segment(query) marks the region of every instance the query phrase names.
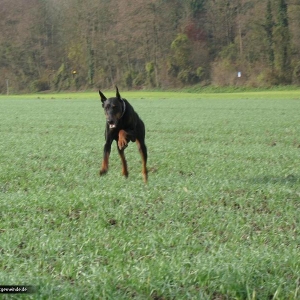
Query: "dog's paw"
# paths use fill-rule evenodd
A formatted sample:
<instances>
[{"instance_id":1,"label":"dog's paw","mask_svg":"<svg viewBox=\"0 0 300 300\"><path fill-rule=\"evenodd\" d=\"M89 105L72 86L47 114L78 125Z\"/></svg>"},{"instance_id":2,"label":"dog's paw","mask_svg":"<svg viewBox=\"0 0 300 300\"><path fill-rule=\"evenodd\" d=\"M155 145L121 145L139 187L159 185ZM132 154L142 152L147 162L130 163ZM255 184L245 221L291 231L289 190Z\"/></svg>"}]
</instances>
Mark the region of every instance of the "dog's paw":
<instances>
[{"instance_id":1,"label":"dog's paw","mask_svg":"<svg viewBox=\"0 0 300 300\"><path fill-rule=\"evenodd\" d=\"M124 150L128 145L127 140L126 139L122 139L120 140L119 138L118 142L118 146L120 150Z\"/></svg>"},{"instance_id":2,"label":"dog's paw","mask_svg":"<svg viewBox=\"0 0 300 300\"><path fill-rule=\"evenodd\" d=\"M107 173L107 169L102 169L99 171L99 175L102 176L106 174Z\"/></svg>"},{"instance_id":3,"label":"dog's paw","mask_svg":"<svg viewBox=\"0 0 300 300\"><path fill-rule=\"evenodd\" d=\"M128 177L128 173L127 169L123 169L122 171L122 175L126 177L127 179Z\"/></svg>"}]
</instances>

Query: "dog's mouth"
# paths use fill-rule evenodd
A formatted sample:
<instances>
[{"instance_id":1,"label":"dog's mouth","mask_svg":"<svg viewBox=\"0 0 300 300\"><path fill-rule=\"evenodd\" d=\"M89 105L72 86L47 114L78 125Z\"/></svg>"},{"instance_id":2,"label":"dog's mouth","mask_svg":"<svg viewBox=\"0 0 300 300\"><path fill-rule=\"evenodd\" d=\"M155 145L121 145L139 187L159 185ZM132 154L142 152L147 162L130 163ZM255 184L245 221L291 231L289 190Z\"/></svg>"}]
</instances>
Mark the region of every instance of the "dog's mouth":
<instances>
[{"instance_id":1,"label":"dog's mouth","mask_svg":"<svg viewBox=\"0 0 300 300\"><path fill-rule=\"evenodd\" d=\"M110 129L116 128L117 126L116 122L112 121L114 120L109 120L111 121L108 121L108 125Z\"/></svg>"}]
</instances>

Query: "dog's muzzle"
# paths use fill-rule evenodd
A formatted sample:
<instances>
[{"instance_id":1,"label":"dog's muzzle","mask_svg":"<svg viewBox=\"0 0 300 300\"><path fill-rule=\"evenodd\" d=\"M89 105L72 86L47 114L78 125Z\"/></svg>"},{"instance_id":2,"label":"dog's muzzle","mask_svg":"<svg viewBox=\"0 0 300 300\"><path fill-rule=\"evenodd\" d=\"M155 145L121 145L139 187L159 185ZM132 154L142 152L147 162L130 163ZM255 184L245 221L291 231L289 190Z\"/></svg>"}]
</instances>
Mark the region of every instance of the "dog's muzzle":
<instances>
[{"instance_id":1,"label":"dog's muzzle","mask_svg":"<svg viewBox=\"0 0 300 300\"><path fill-rule=\"evenodd\" d=\"M106 122L108 123L110 129L116 128L116 125L114 121L111 120Z\"/></svg>"}]
</instances>

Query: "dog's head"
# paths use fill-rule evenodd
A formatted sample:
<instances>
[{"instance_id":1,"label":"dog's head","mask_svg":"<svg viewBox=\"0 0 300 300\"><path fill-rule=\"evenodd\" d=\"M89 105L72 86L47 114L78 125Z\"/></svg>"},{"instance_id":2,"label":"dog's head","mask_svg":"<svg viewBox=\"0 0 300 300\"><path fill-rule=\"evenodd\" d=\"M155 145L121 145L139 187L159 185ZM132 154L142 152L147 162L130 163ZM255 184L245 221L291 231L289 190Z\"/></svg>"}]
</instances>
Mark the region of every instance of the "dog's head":
<instances>
[{"instance_id":1,"label":"dog's head","mask_svg":"<svg viewBox=\"0 0 300 300\"><path fill-rule=\"evenodd\" d=\"M125 110L125 103L124 101L121 97L117 87L116 85L116 97L112 97L107 99L103 93L99 90L99 93L101 98L102 104L103 109L104 107L104 111L106 118L106 120L110 129L116 128L120 119L121 119L124 114Z\"/></svg>"}]
</instances>

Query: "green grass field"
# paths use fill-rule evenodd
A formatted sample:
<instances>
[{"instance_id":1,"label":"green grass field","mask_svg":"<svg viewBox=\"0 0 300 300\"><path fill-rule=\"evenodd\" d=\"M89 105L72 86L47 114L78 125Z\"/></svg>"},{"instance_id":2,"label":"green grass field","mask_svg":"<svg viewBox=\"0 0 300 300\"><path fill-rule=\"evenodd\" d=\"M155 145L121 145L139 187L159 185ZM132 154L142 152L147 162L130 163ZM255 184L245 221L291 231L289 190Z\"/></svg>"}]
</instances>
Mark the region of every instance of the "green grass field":
<instances>
[{"instance_id":1,"label":"green grass field","mask_svg":"<svg viewBox=\"0 0 300 300\"><path fill-rule=\"evenodd\" d=\"M121 177L121 163L114 143L108 175L100 178L98 174L102 158L105 119L97 92L72 94L0 96L0 285L32 285L36 287L35 293L24 295L1 295L2 299L199 299L300 299L300 118L300 91L215 94L124 92L120 94L129 100L146 124L146 142L148 149L149 184L144 185L141 173L141 160L135 144L131 143L125 151L129 169L129 179ZM106 96L114 96L113 92L104 91Z\"/></svg>"}]
</instances>

